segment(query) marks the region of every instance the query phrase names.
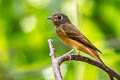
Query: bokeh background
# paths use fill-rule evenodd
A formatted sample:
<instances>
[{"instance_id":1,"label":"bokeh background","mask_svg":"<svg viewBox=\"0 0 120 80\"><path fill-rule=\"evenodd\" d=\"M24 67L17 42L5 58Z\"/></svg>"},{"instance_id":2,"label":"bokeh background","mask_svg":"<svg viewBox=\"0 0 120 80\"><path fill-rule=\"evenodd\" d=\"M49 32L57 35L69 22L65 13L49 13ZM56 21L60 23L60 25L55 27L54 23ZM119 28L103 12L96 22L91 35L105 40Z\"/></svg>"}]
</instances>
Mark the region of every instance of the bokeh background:
<instances>
[{"instance_id":1,"label":"bokeh background","mask_svg":"<svg viewBox=\"0 0 120 80\"><path fill-rule=\"evenodd\" d=\"M50 38L53 39L56 55L58 57L69 51L71 48L63 44L56 35L54 29L54 27L51 21L50 21L45 18L49 16L53 13L57 12L61 12L69 16L70 19L73 24L77 26L84 35L99 49L104 53L100 55L105 64L112 68L120 73L120 0L0 0L0 80L55 80L53 74L51 65L51 61L49 55L49 49L47 40ZM65 62L61 67L62 73L64 80L109 80L108 75L103 71L91 65L81 62L76 62L70 61L72 62ZM81 54L89 57L90 56L83 54L81 51Z\"/></svg>"}]
</instances>

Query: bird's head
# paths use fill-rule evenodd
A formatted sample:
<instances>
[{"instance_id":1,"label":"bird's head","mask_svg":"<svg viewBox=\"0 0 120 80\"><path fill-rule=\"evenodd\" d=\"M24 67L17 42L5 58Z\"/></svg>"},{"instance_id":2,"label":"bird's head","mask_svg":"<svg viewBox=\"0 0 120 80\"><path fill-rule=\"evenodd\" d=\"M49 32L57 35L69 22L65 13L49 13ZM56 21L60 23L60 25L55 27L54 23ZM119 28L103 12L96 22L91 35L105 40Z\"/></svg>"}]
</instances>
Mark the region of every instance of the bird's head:
<instances>
[{"instance_id":1,"label":"bird's head","mask_svg":"<svg viewBox=\"0 0 120 80\"><path fill-rule=\"evenodd\" d=\"M69 19L65 14L59 13L55 13L50 17L48 17L46 18L52 20L55 26L60 26L62 24L66 24L66 23L70 24L71 23Z\"/></svg>"}]
</instances>

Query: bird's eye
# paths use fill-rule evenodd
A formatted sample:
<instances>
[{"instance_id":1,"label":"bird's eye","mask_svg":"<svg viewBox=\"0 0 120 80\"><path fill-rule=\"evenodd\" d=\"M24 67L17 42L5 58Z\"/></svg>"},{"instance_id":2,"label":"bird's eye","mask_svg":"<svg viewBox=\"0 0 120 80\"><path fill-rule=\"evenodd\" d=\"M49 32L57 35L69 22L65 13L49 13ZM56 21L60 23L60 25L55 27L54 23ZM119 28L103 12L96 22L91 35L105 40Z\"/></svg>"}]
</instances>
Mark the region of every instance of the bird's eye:
<instances>
[{"instance_id":1,"label":"bird's eye","mask_svg":"<svg viewBox=\"0 0 120 80\"><path fill-rule=\"evenodd\" d=\"M58 16L58 19L62 19L62 17L60 16Z\"/></svg>"}]
</instances>

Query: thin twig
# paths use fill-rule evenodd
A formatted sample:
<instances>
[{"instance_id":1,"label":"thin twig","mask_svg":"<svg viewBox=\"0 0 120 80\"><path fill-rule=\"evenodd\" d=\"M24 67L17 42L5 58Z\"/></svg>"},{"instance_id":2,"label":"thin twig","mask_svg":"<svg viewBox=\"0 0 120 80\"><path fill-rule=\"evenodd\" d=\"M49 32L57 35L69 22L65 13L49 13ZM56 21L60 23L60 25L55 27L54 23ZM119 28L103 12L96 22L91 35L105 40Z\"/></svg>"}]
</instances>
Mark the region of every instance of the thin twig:
<instances>
[{"instance_id":1,"label":"thin twig","mask_svg":"<svg viewBox=\"0 0 120 80\"><path fill-rule=\"evenodd\" d=\"M60 71L60 66L63 62L72 60L76 61L80 61L88 63L97 67L103 70L109 75L111 80L115 80L114 79L113 77L114 77L119 80L120 80L120 74L108 67L109 66L104 67L101 63L87 57L80 55L72 55L74 54L68 55L64 55L57 58L55 56L54 49L52 44L52 40L48 39L50 40L48 40L50 49L50 54L52 62L54 72L56 80L62 80L61 72ZM59 79L60 77L61 79Z\"/></svg>"}]
</instances>

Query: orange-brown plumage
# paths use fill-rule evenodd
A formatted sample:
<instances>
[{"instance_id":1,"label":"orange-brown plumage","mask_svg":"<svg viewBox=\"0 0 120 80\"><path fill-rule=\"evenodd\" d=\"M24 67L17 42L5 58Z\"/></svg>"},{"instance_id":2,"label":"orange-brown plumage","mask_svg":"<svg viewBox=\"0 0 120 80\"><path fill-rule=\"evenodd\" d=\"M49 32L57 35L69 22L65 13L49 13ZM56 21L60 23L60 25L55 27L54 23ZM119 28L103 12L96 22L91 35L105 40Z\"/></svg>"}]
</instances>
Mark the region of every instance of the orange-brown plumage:
<instances>
[{"instance_id":1,"label":"orange-brown plumage","mask_svg":"<svg viewBox=\"0 0 120 80\"><path fill-rule=\"evenodd\" d=\"M97 52L101 52L100 53L102 52L98 50L85 36L71 23L67 16L61 13L55 13L57 14L53 14L51 18L50 16L50 18L53 22L55 26L56 33L63 42L68 45L72 47L73 48L75 48L81 51L86 53L102 63L104 65L103 61L101 60Z\"/></svg>"}]
</instances>

